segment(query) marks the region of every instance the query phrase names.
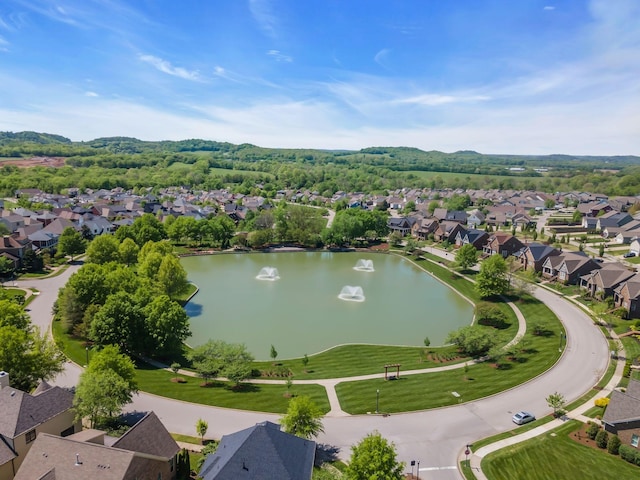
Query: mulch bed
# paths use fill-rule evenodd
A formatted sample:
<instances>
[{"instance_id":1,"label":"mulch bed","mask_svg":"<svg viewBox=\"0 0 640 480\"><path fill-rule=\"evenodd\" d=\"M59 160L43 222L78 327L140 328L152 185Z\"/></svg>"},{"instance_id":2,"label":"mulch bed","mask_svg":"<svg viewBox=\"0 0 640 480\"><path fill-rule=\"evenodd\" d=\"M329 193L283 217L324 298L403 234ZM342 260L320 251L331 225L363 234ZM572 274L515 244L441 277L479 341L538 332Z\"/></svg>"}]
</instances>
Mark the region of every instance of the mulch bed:
<instances>
[{"instance_id":1,"label":"mulch bed","mask_svg":"<svg viewBox=\"0 0 640 480\"><path fill-rule=\"evenodd\" d=\"M595 440L591 440L587 434L587 430L590 426L587 424L583 424L580 429L575 431L570 434L570 438L575 441L583 445L600 450L606 452L606 449L600 449L596 444Z\"/></svg>"}]
</instances>

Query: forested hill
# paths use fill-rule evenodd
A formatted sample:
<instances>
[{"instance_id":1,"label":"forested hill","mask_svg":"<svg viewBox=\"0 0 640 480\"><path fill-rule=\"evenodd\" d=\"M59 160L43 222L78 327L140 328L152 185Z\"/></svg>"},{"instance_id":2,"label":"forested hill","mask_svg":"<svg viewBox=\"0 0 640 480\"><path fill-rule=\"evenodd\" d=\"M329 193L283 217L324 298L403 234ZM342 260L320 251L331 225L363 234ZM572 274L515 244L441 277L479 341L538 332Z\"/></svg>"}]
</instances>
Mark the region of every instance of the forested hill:
<instances>
[{"instance_id":1,"label":"forested hill","mask_svg":"<svg viewBox=\"0 0 640 480\"><path fill-rule=\"evenodd\" d=\"M236 144L198 139L190 139L178 141L144 141L129 137L106 137L84 142L74 142L60 135L27 131L23 132L0 132L0 157L20 157L32 155L87 156L103 153L136 154L159 152L218 152L244 161L273 159L282 161L333 162L340 163L346 160L357 160L374 165L381 165L400 170L425 170L438 171L437 166L442 166L444 171L451 171L451 163L469 166L523 167L536 168L569 168L573 165L582 168L605 168L618 169L630 165L640 165L640 156L623 156L526 155L484 154L469 150L446 153L438 151L426 151L409 147L369 147L358 151L306 149L283 149L263 148L249 144ZM469 173L475 173L467 168L462 168Z\"/></svg>"}]
</instances>

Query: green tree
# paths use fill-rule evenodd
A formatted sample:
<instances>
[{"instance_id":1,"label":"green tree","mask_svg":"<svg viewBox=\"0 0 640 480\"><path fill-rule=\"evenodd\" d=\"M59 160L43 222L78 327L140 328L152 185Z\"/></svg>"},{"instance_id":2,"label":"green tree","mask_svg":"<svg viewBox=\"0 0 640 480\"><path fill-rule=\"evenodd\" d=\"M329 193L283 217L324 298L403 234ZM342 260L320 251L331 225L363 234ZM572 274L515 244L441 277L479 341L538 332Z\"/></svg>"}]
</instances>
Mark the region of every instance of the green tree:
<instances>
[{"instance_id":1,"label":"green tree","mask_svg":"<svg viewBox=\"0 0 640 480\"><path fill-rule=\"evenodd\" d=\"M145 214L138 218L137 218L131 226L130 232L136 242L140 246L145 245L148 241L159 242L167 237L167 235L163 225L153 214Z\"/></svg>"},{"instance_id":2,"label":"green tree","mask_svg":"<svg viewBox=\"0 0 640 480\"><path fill-rule=\"evenodd\" d=\"M499 255L492 255L481 263L480 270L476 278L476 290L482 298L503 295L508 291L509 285L509 281L507 277L507 273L508 267L506 261Z\"/></svg>"},{"instance_id":3,"label":"green tree","mask_svg":"<svg viewBox=\"0 0 640 480\"><path fill-rule=\"evenodd\" d=\"M66 227L60 236L58 241L57 254L60 256L70 256L72 261L76 255L83 254L86 248L86 243L80 232L71 227Z\"/></svg>"},{"instance_id":4,"label":"green tree","mask_svg":"<svg viewBox=\"0 0 640 480\"><path fill-rule=\"evenodd\" d=\"M126 355L121 353L119 347L112 345L108 345L103 348L93 355L86 371L97 373L110 370L115 373L126 382L128 390L134 393L138 393L138 387L136 379L136 375L135 366L132 360Z\"/></svg>"},{"instance_id":5,"label":"green tree","mask_svg":"<svg viewBox=\"0 0 640 480\"><path fill-rule=\"evenodd\" d=\"M273 344L272 343L270 350L270 356L273 362L274 360L274 363L278 355L278 353Z\"/></svg>"},{"instance_id":6,"label":"green tree","mask_svg":"<svg viewBox=\"0 0 640 480\"><path fill-rule=\"evenodd\" d=\"M112 418L120 413L124 405L130 403L132 399L132 393L127 382L111 369L101 371L86 371L81 374L74 397L74 407L77 419L89 418L92 429L100 420Z\"/></svg>"},{"instance_id":7,"label":"green tree","mask_svg":"<svg viewBox=\"0 0 640 480\"><path fill-rule=\"evenodd\" d=\"M467 270L477 264L478 258L478 252L475 247L471 244L465 244L458 250L455 257L455 261L461 270Z\"/></svg>"},{"instance_id":8,"label":"green tree","mask_svg":"<svg viewBox=\"0 0 640 480\"><path fill-rule=\"evenodd\" d=\"M251 376L253 357L249 352L244 344L234 343L224 345L223 359L224 357L224 366L222 370L223 375L237 386L243 381Z\"/></svg>"},{"instance_id":9,"label":"green tree","mask_svg":"<svg viewBox=\"0 0 640 480\"><path fill-rule=\"evenodd\" d=\"M280 423L284 431L302 438L310 439L318 435L323 432L322 418L323 416L322 412L316 404L307 396L294 397L290 400L286 414L280 419Z\"/></svg>"},{"instance_id":10,"label":"green tree","mask_svg":"<svg viewBox=\"0 0 640 480\"><path fill-rule=\"evenodd\" d=\"M159 266L156 279L159 290L173 299L175 299L187 291L188 287L187 273L180 263L178 258L173 255L166 255L162 260Z\"/></svg>"},{"instance_id":11,"label":"green tree","mask_svg":"<svg viewBox=\"0 0 640 480\"><path fill-rule=\"evenodd\" d=\"M548 406L553 409L553 413L555 417L559 417L565 414L564 406L566 405L566 400L564 396L557 392L553 392L555 393L549 395L546 399Z\"/></svg>"},{"instance_id":12,"label":"green tree","mask_svg":"<svg viewBox=\"0 0 640 480\"><path fill-rule=\"evenodd\" d=\"M100 310L94 315L90 330L90 338L99 345L116 345L126 352L141 352L144 348L146 334L144 330L145 318L142 308L131 295L126 292L117 292L109 297Z\"/></svg>"},{"instance_id":13,"label":"green tree","mask_svg":"<svg viewBox=\"0 0 640 480\"><path fill-rule=\"evenodd\" d=\"M397 460L397 455L394 444L390 443L377 432L370 433L356 445L352 447L352 452L350 460L345 472L347 479L352 480L380 479L389 480L400 480L404 477L403 472L405 464Z\"/></svg>"},{"instance_id":14,"label":"green tree","mask_svg":"<svg viewBox=\"0 0 640 480\"><path fill-rule=\"evenodd\" d=\"M64 355L59 351L53 342L46 337L42 337L38 328L26 329L20 329L10 325L0 327L0 365L9 374L10 382L13 387L28 393L35 388L39 380L49 380L62 371L65 359Z\"/></svg>"},{"instance_id":15,"label":"green tree","mask_svg":"<svg viewBox=\"0 0 640 480\"><path fill-rule=\"evenodd\" d=\"M475 309L475 318L479 325L483 325L490 326L501 329L508 327L507 318L506 314L497 305L490 302L477 302Z\"/></svg>"},{"instance_id":16,"label":"green tree","mask_svg":"<svg viewBox=\"0 0 640 480\"><path fill-rule=\"evenodd\" d=\"M197 434L201 437L201 443L204 444L204 435L206 435L208 428L208 423L204 420L200 418L199 418L196 423L196 430Z\"/></svg>"},{"instance_id":17,"label":"green tree","mask_svg":"<svg viewBox=\"0 0 640 480\"><path fill-rule=\"evenodd\" d=\"M476 325L469 325L461 328L448 334L446 342L451 343L456 345L466 354L473 357L479 357L486 354L498 341L494 333L484 327Z\"/></svg>"},{"instance_id":18,"label":"green tree","mask_svg":"<svg viewBox=\"0 0 640 480\"><path fill-rule=\"evenodd\" d=\"M308 355L306 354L305 353L302 359L302 363L305 370L306 369L308 365L309 361Z\"/></svg>"},{"instance_id":19,"label":"green tree","mask_svg":"<svg viewBox=\"0 0 640 480\"><path fill-rule=\"evenodd\" d=\"M602 258L604 256L605 248L603 243L602 242L599 246L598 256Z\"/></svg>"},{"instance_id":20,"label":"green tree","mask_svg":"<svg viewBox=\"0 0 640 480\"><path fill-rule=\"evenodd\" d=\"M0 328L7 326L12 326L21 330L28 330L30 325L30 320L28 315L25 311L23 306L10 299L2 299L0 302Z\"/></svg>"},{"instance_id":21,"label":"green tree","mask_svg":"<svg viewBox=\"0 0 640 480\"><path fill-rule=\"evenodd\" d=\"M138 246L135 241L130 238L126 238L120 242L118 251L120 262L127 266L133 265L137 263L138 256L140 248Z\"/></svg>"},{"instance_id":22,"label":"green tree","mask_svg":"<svg viewBox=\"0 0 640 480\"><path fill-rule=\"evenodd\" d=\"M185 311L178 303L173 301L166 295L160 295L153 298L151 302L144 307L145 323L145 329L147 336L147 342L146 349L158 355L171 355L180 353L183 348L183 343L191 334L189 323L189 318Z\"/></svg>"},{"instance_id":23,"label":"green tree","mask_svg":"<svg viewBox=\"0 0 640 480\"><path fill-rule=\"evenodd\" d=\"M14 262L3 256L0 256L0 278L7 278L12 277L15 271L15 266Z\"/></svg>"},{"instance_id":24,"label":"green tree","mask_svg":"<svg viewBox=\"0 0 640 480\"><path fill-rule=\"evenodd\" d=\"M210 340L204 344L194 348L186 356L196 371L207 383L209 379L217 377L224 366L224 358L223 354L225 342L218 340Z\"/></svg>"},{"instance_id":25,"label":"green tree","mask_svg":"<svg viewBox=\"0 0 640 480\"><path fill-rule=\"evenodd\" d=\"M118 261L119 255L119 242L113 235L100 235L93 239L87 248L86 252L89 262L99 264L104 264L115 261Z\"/></svg>"}]
</instances>

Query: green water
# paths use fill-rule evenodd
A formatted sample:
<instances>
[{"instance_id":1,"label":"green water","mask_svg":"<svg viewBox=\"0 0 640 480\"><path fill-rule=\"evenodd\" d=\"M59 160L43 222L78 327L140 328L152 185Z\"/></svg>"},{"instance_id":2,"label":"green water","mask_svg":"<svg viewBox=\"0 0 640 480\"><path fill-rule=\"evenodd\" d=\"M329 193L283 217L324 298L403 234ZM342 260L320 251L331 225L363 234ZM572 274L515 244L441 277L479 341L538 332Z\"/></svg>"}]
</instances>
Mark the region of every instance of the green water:
<instances>
[{"instance_id":1,"label":"green water","mask_svg":"<svg viewBox=\"0 0 640 480\"><path fill-rule=\"evenodd\" d=\"M318 352L340 344L362 343L421 346L425 337L429 337L432 345L441 345L449 332L472 322L473 307L449 288L401 257L384 254L296 252L295 253L239 254L187 257L181 260L189 279L201 289L185 308L191 319L192 337L186 342L195 347L212 338L244 343L257 359L268 359L271 345L275 346L279 359L297 357ZM362 287L365 298L363 302L344 301L337 297L345 285ZM257 276L263 267L277 267L280 279L275 281L257 280ZM360 258L373 260L374 272L360 272L353 269Z\"/></svg>"}]
</instances>

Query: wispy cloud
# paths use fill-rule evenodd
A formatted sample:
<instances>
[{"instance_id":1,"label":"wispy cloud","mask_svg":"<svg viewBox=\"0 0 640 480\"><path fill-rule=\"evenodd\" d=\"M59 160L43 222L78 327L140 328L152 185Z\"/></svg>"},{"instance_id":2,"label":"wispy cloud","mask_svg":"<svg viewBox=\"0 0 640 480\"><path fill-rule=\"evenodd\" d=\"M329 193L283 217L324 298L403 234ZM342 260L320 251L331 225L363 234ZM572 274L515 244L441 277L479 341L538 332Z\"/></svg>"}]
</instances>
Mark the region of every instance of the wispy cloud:
<instances>
[{"instance_id":1,"label":"wispy cloud","mask_svg":"<svg viewBox=\"0 0 640 480\"><path fill-rule=\"evenodd\" d=\"M292 57L284 54L277 50L271 49L273 50L268 50L266 53L267 55L273 58L278 62L285 62L289 63L293 61Z\"/></svg>"},{"instance_id":2,"label":"wispy cloud","mask_svg":"<svg viewBox=\"0 0 640 480\"><path fill-rule=\"evenodd\" d=\"M202 79L198 71L191 71L181 67L175 67L168 61L152 55L139 55L140 60L151 65L161 72L184 79L194 81L201 81Z\"/></svg>"},{"instance_id":3,"label":"wispy cloud","mask_svg":"<svg viewBox=\"0 0 640 480\"><path fill-rule=\"evenodd\" d=\"M91 91L87 91L86 93L85 91L85 96L90 97L99 97L99 94L95 92Z\"/></svg>"},{"instance_id":4,"label":"wispy cloud","mask_svg":"<svg viewBox=\"0 0 640 480\"><path fill-rule=\"evenodd\" d=\"M0 37L0 51L7 52L8 50L9 42L1 36Z\"/></svg>"},{"instance_id":5,"label":"wispy cloud","mask_svg":"<svg viewBox=\"0 0 640 480\"><path fill-rule=\"evenodd\" d=\"M543 10L548 11L552 11L556 9L556 7L554 6L550 6L548 5L543 7Z\"/></svg>"},{"instance_id":6,"label":"wispy cloud","mask_svg":"<svg viewBox=\"0 0 640 480\"><path fill-rule=\"evenodd\" d=\"M273 8L270 0L249 0L249 8L252 16L262 30L269 36L273 38L277 37L278 31L277 29L278 25L278 20L276 16L273 12Z\"/></svg>"},{"instance_id":7,"label":"wispy cloud","mask_svg":"<svg viewBox=\"0 0 640 480\"><path fill-rule=\"evenodd\" d=\"M387 67L386 64L386 60L389 55L391 51L391 50L387 48L382 48L384 49L379 50L374 57L374 61L381 66L385 68Z\"/></svg>"},{"instance_id":8,"label":"wispy cloud","mask_svg":"<svg viewBox=\"0 0 640 480\"><path fill-rule=\"evenodd\" d=\"M478 102L491 100L491 97L484 95L457 95L435 94L423 94L421 95L400 99L393 102L399 104L412 104L426 106L436 106L454 103L461 103Z\"/></svg>"}]
</instances>

